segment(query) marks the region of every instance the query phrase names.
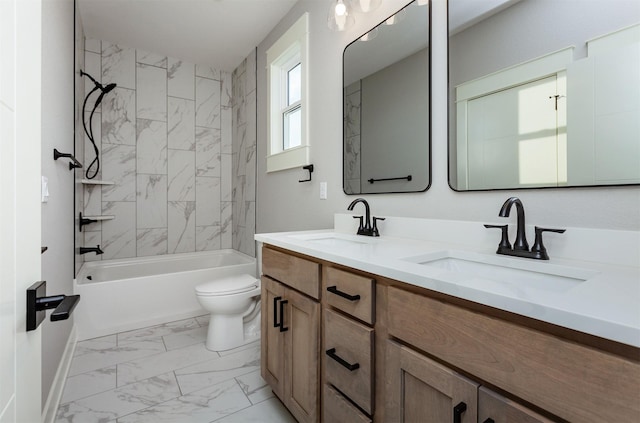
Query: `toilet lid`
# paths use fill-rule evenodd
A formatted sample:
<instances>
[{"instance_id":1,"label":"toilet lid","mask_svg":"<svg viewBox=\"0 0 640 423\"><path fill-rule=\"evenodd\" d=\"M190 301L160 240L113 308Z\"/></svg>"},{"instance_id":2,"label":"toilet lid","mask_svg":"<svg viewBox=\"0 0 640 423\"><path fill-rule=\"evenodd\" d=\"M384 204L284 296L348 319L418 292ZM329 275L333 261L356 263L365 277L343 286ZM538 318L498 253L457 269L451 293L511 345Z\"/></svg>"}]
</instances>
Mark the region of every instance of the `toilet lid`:
<instances>
[{"instance_id":1,"label":"toilet lid","mask_svg":"<svg viewBox=\"0 0 640 423\"><path fill-rule=\"evenodd\" d=\"M234 276L223 278L200 284L195 287L196 293L199 295L213 296L218 295L226 295L240 293L249 291L258 287L258 280L254 277L247 274Z\"/></svg>"}]
</instances>

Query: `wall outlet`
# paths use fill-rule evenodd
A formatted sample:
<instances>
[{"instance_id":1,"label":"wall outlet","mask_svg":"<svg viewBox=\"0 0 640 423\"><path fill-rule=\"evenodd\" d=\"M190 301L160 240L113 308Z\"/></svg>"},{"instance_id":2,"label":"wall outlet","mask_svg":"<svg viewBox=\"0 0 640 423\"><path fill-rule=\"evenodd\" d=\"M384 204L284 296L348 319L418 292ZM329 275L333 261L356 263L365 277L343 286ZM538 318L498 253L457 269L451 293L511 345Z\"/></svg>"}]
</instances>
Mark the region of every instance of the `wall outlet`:
<instances>
[{"instance_id":1,"label":"wall outlet","mask_svg":"<svg viewBox=\"0 0 640 423\"><path fill-rule=\"evenodd\" d=\"M320 199L325 200L327 199L327 182L320 182Z\"/></svg>"}]
</instances>

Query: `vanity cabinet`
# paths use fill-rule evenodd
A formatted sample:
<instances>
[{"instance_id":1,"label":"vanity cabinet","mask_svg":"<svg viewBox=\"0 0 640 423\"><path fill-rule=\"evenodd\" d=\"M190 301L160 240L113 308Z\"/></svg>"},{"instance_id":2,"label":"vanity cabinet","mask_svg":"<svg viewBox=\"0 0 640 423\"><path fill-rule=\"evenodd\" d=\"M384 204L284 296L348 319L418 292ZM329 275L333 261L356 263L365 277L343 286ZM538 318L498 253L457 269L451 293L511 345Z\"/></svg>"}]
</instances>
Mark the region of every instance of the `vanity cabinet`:
<instances>
[{"instance_id":1,"label":"vanity cabinet","mask_svg":"<svg viewBox=\"0 0 640 423\"><path fill-rule=\"evenodd\" d=\"M477 423L478 398L477 394L478 384L458 374L454 371L416 352L393 341L389 340L387 344L386 381L386 420L400 423L427 422L440 422Z\"/></svg>"},{"instance_id":2,"label":"vanity cabinet","mask_svg":"<svg viewBox=\"0 0 640 423\"><path fill-rule=\"evenodd\" d=\"M520 399L567 421L596 422L610 421L623 422L638 421L638 385L640 378L640 365L635 361L580 344L525 326L470 310L450 303L395 287L388 287L388 316L389 334L480 381L497 387ZM506 417L515 411L503 405L490 406L488 401L483 413L495 410L500 414L490 418L496 421L511 421Z\"/></svg>"},{"instance_id":3,"label":"vanity cabinet","mask_svg":"<svg viewBox=\"0 0 640 423\"><path fill-rule=\"evenodd\" d=\"M374 397L375 349L373 325L375 321L375 281L371 278L324 264L322 269L323 315L323 348L325 352L322 358L325 385L324 392L329 394L323 399L323 422L333 422L334 413L331 408L336 404L352 404L351 411L356 421L365 421L374 414Z\"/></svg>"},{"instance_id":4,"label":"vanity cabinet","mask_svg":"<svg viewBox=\"0 0 640 423\"><path fill-rule=\"evenodd\" d=\"M421 422L536 423L558 421L587 422L637 422L640 417L640 353L638 349L391 279L269 246L263 247L262 305L262 376L299 422Z\"/></svg>"},{"instance_id":5,"label":"vanity cabinet","mask_svg":"<svg viewBox=\"0 0 640 423\"><path fill-rule=\"evenodd\" d=\"M319 418L320 380L319 364L320 346L320 304L316 299L302 293L297 288L304 288L304 292L319 295L319 264L297 257L284 254L275 250L263 249L262 297L261 306L262 317L261 336L261 372L262 376L299 422L317 422Z\"/></svg>"},{"instance_id":6,"label":"vanity cabinet","mask_svg":"<svg viewBox=\"0 0 640 423\"><path fill-rule=\"evenodd\" d=\"M387 384L387 421L407 423L422 421L428 422L491 423L548 423L552 421L521 405L511 401L425 356L393 341L389 340L387 346L386 378Z\"/></svg>"}]
</instances>

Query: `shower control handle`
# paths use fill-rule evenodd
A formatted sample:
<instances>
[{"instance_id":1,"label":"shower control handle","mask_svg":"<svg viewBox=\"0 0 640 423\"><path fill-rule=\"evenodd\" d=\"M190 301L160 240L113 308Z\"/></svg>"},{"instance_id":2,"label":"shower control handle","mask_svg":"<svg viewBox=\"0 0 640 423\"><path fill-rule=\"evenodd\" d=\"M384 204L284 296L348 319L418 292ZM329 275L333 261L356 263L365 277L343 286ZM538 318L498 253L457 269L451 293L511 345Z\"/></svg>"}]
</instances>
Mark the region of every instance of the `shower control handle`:
<instances>
[{"instance_id":1,"label":"shower control handle","mask_svg":"<svg viewBox=\"0 0 640 423\"><path fill-rule=\"evenodd\" d=\"M279 325L280 329L280 333L281 332L289 331L287 330L290 328L284 327L284 305L288 303L288 300L281 300L279 305L280 313L280 321Z\"/></svg>"}]
</instances>

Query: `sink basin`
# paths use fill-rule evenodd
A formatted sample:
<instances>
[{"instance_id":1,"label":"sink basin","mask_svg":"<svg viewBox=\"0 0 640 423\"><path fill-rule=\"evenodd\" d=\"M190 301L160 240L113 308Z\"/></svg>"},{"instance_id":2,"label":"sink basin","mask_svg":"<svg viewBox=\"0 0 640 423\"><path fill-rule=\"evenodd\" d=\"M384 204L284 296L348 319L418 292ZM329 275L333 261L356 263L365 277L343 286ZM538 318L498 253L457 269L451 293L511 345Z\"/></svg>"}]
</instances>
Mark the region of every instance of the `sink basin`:
<instances>
[{"instance_id":1,"label":"sink basin","mask_svg":"<svg viewBox=\"0 0 640 423\"><path fill-rule=\"evenodd\" d=\"M359 239L366 237L344 234L329 232L324 233L301 234L295 235L291 235L291 238L308 241L314 244L335 247L355 246L368 244L370 240L366 239Z\"/></svg>"},{"instance_id":2,"label":"sink basin","mask_svg":"<svg viewBox=\"0 0 640 423\"><path fill-rule=\"evenodd\" d=\"M526 259L517 259L453 250L406 258L402 260L419 264L429 269L439 272L440 276L447 275L456 282L469 286L480 286L484 289L496 289L507 288L512 291L524 293L531 291L541 291L561 293L570 290L599 273L592 270L552 264L547 262L534 261Z\"/></svg>"}]
</instances>

